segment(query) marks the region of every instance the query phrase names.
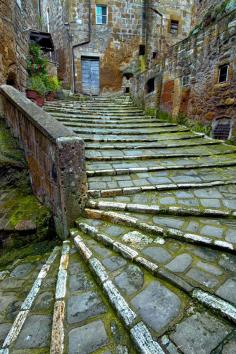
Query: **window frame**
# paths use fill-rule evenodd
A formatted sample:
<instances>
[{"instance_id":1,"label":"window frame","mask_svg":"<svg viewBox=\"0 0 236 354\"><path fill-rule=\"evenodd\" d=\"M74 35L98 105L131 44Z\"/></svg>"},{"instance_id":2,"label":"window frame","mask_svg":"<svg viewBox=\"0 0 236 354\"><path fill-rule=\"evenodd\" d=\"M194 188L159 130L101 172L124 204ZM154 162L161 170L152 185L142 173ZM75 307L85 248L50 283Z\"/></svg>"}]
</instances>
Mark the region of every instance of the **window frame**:
<instances>
[{"instance_id":1,"label":"window frame","mask_svg":"<svg viewBox=\"0 0 236 354\"><path fill-rule=\"evenodd\" d=\"M229 82L229 76L230 64L228 63L224 63L226 64L219 65L218 68L218 84L224 84ZM226 80L224 81L220 81L221 74L221 70L223 67L227 67L227 71Z\"/></svg>"},{"instance_id":2,"label":"window frame","mask_svg":"<svg viewBox=\"0 0 236 354\"><path fill-rule=\"evenodd\" d=\"M170 27L169 31L171 34L177 36L179 33L180 25L180 21L178 20L170 19L170 25L169 29ZM172 31L173 27L172 26L173 24L177 24L177 26L176 30Z\"/></svg>"},{"instance_id":3,"label":"window frame","mask_svg":"<svg viewBox=\"0 0 236 354\"><path fill-rule=\"evenodd\" d=\"M95 13L95 17L96 25L107 25L108 23L108 6L103 4L96 4ZM106 15L98 15L98 8L103 8L101 9L105 8L106 10ZM98 23L98 18L101 17L102 21L101 24L99 21ZM106 20L105 24L104 22L103 24L103 18L107 19Z\"/></svg>"}]
</instances>

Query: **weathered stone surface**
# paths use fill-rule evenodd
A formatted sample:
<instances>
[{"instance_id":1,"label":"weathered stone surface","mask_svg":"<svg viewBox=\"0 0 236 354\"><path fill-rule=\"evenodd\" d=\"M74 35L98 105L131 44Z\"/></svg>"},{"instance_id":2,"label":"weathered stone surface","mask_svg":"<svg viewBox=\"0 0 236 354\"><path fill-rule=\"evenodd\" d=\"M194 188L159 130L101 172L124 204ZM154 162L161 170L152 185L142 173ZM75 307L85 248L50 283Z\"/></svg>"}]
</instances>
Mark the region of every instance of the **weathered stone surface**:
<instances>
[{"instance_id":1,"label":"weathered stone surface","mask_svg":"<svg viewBox=\"0 0 236 354\"><path fill-rule=\"evenodd\" d=\"M152 239L141 233L137 231L133 231L128 233L123 236L122 235L122 240L126 243L127 243L134 247L141 248L144 246L149 244L153 242L153 239Z\"/></svg>"},{"instance_id":2,"label":"weathered stone surface","mask_svg":"<svg viewBox=\"0 0 236 354\"><path fill-rule=\"evenodd\" d=\"M144 250L143 249L143 253L147 256L148 256L153 260L161 263L165 263L171 260L171 256L168 251L167 252L164 248L158 247L149 247Z\"/></svg>"},{"instance_id":3,"label":"weathered stone surface","mask_svg":"<svg viewBox=\"0 0 236 354\"><path fill-rule=\"evenodd\" d=\"M26 321L18 338L15 345L16 349L29 349L38 348L49 347L50 342L51 318L50 316L38 315L31 315Z\"/></svg>"},{"instance_id":4,"label":"weathered stone surface","mask_svg":"<svg viewBox=\"0 0 236 354\"><path fill-rule=\"evenodd\" d=\"M106 258L102 260L103 265L109 270L112 271L114 271L124 266L124 265L128 262L121 257L117 256L111 256L113 257Z\"/></svg>"},{"instance_id":5,"label":"weathered stone surface","mask_svg":"<svg viewBox=\"0 0 236 354\"><path fill-rule=\"evenodd\" d=\"M34 267L34 265L30 263L24 263L26 264L21 264L16 267L11 273L10 276L17 278L23 278L27 277L27 275L31 272Z\"/></svg>"},{"instance_id":6,"label":"weathered stone surface","mask_svg":"<svg viewBox=\"0 0 236 354\"><path fill-rule=\"evenodd\" d=\"M88 354L95 351L108 343L108 337L105 328L104 323L100 320L88 324L79 328L74 329L70 331L69 336L69 349L68 354L76 354L74 353L83 354Z\"/></svg>"},{"instance_id":7,"label":"weathered stone surface","mask_svg":"<svg viewBox=\"0 0 236 354\"><path fill-rule=\"evenodd\" d=\"M71 296L68 300L67 311L67 319L69 323L78 323L89 318L93 317L106 312L106 308L99 296L94 292L87 292L85 293Z\"/></svg>"},{"instance_id":8,"label":"weathered stone surface","mask_svg":"<svg viewBox=\"0 0 236 354\"><path fill-rule=\"evenodd\" d=\"M175 342L177 346L181 347L181 349L185 354L194 353L210 354L224 339L228 335L232 329L229 325L226 324L214 317L206 313L197 313L188 318L177 325L176 329L177 330L170 335L171 339Z\"/></svg>"},{"instance_id":9,"label":"weathered stone surface","mask_svg":"<svg viewBox=\"0 0 236 354\"><path fill-rule=\"evenodd\" d=\"M199 269L200 268L194 268L194 267L190 269L186 275L190 278L206 287L212 288L218 285L218 281L214 275L212 275L209 273Z\"/></svg>"},{"instance_id":10,"label":"weathered stone surface","mask_svg":"<svg viewBox=\"0 0 236 354\"><path fill-rule=\"evenodd\" d=\"M228 279L224 284L220 286L216 292L216 294L235 305L236 305L236 280L234 279Z\"/></svg>"},{"instance_id":11,"label":"weathered stone surface","mask_svg":"<svg viewBox=\"0 0 236 354\"><path fill-rule=\"evenodd\" d=\"M134 265L129 265L121 274L116 277L115 278L115 284L125 293L129 295L130 295L139 290L142 288L144 281L144 275L141 269L138 267Z\"/></svg>"},{"instance_id":12,"label":"weathered stone surface","mask_svg":"<svg viewBox=\"0 0 236 354\"><path fill-rule=\"evenodd\" d=\"M158 281L153 282L146 288L132 299L131 303L135 307L145 323L149 326L155 331L159 331L167 325L179 315L180 307L180 301L178 297L172 292L168 289L159 283Z\"/></svg>"},{"instance_id":13,"label":"weathered stone surface","mask_svg":"<svg viewBox=\"0 0 236 354\"><path fill-rule=\"evenodd\" d=\"M169 263L165 267L171 271L179 273L184 272L185 272L187 268L191 265L192 261L192 257L190 255L186 254L182 254L178 256Z\"/></svg>"}]
</instances>

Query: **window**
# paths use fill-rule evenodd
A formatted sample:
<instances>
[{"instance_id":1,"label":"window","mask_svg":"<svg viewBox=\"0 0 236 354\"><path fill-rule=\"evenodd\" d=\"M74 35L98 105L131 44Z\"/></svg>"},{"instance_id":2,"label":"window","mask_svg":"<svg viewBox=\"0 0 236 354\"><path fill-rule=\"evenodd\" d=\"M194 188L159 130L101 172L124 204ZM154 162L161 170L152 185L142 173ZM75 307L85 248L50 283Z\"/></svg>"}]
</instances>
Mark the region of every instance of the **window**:
<instances>
[{"instance_id":1,"label":"window","mask_svg":"<svg viewBox=\"0 0 236 354\"><path fill-rule=\"evenodd\" d=\"M155 80L156 79L152 78L148 80L146 85L146 89L147 93L150 93L154 91L155 89Z\"/></svg>"},{"instance_id":2,"label":"window","mask_svg":"<svg viewBox=\"0 0 236 354\"><path fill-rule=\"evenodd\" d=\"M232 122L230 118L221 118L223 119L219 119L214 122L213 121L212 130L212 135L214 139L225 140L230 139Z\"/></svg>"},{"instance_id":3,"label":"window","mask_svg":"<svg viewBox=\"0 0 236 354\"><path fill-rule=\"evenodd\" d=\"M171 20L170 27L170 33L175 34L173 35L177 35L178 34L179 26L179 21L173 20Z\"/></svg>"},{"instance_id":4,"label":"window","mask_svg":"<svg viewBox=\"0 0 236 354\"><path fill-rule=\"evenodd\" d=\"M96 24L102 25L103 24L107 24L107 6L103 5L96 5Z\"/></svg>"},{"instance_id":5,"label":"window","mask_svg":"<svg viewBox=\"0 0 236 354\"><path fill-rule=\"evenodd\" d=\"M155 59L157 58L158 54L156 51L152 53L152 58Z\"/></svg>"},{"instance_id":6,"label":"window","mask_svg":"<svg viewBox=\"0 0 236 354\"><path fill-rule=\"evenodd\" d=\"M145 54L145 45L139 45L139 56L144 56Z\"/></svg>"},{"instance_id":7,"label":"window","mask_svg":"<svg viewBox=\"0 0 236 354\"><path fill-rule=\"evenodd\" d=\"M219 83L223 83L228 81L228 74L229 68L229 64L226 64L219 66Z\"/></svg>"}]
</instances>

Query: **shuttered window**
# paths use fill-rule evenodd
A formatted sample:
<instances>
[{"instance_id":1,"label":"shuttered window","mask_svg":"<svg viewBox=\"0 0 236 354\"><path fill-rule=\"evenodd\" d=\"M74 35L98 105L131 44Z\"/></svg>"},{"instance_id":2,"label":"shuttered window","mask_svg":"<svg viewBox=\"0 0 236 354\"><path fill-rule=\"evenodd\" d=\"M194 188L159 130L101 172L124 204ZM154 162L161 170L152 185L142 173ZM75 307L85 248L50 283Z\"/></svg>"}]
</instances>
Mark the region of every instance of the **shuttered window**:
<instances>
[{"instance_id":1,"label":"shuttered window","mask_svg":"<svg viewBox=\"0 0 236 354\"><path fill-rule=\"evenodd\" d=\"M107 6L101 5L96 5L96 24L102 25L103 24L107 24Z\"/></svg>"}]
</instances>

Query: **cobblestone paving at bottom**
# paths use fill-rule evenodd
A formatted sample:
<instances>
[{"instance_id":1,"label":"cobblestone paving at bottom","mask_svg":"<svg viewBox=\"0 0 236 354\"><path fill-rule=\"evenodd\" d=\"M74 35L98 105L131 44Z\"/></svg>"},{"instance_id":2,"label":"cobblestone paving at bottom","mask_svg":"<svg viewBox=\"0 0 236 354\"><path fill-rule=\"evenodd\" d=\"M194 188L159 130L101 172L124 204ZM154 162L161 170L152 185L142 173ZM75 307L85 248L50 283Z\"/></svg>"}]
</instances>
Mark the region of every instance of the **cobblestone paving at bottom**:
<instances>
[{"instance_id":1,"label":"cobblestone paving at bottom","mask_svg":"<svg viewBox=\"0 0 236 354\"><path fill-rule=\"evenodd\" d=\"M63 246L55 249L49 258L33 262L25 260L22 264L16 264L6 272L1 273L1 315L0 332L2 347L1 354L48 354L84 354L88 353L105 354L125 354L129 353L166 354L234 354L236 350L236 213L236 179L235 148L186 130L182 127L168 125L154 117L146 117L144 113L132 105L129 97L89 99L85 101L62 101L47 104L45 108L53 116L85 138L89 189L89 198L86 208L71 231L70 240L64 241Z\"/></svg>"}]
</instances>

